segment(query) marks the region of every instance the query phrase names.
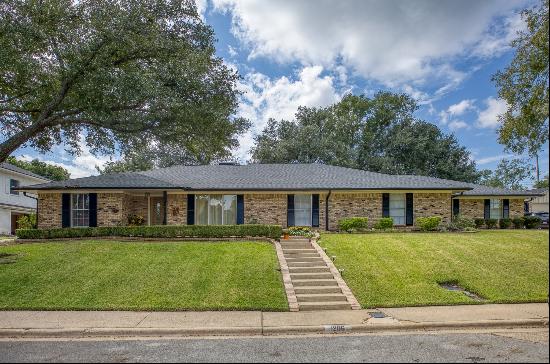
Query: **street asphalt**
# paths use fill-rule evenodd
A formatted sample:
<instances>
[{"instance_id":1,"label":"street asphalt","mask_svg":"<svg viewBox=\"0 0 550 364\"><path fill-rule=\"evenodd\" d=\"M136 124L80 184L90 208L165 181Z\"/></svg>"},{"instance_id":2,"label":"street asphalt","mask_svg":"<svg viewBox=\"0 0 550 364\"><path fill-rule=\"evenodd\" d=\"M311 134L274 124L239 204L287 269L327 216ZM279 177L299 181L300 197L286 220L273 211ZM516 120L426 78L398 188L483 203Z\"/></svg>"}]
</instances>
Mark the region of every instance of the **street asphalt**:
<instances>
[{"instance_id":1,"label":"street asphalt","mask_svg":"<svg viewBox=\"0 0 550 364\"><path fill-rule=\"evenodd\" d=\"M540 329L520 329L488 333L484 332L439 333L435 334L418 333L396 334L315 336L198 338L162 339L123 339L46 340L4 339L0 341L0 362L482 362L549 362L548 328Z\"/></svg>"}]
</instances>

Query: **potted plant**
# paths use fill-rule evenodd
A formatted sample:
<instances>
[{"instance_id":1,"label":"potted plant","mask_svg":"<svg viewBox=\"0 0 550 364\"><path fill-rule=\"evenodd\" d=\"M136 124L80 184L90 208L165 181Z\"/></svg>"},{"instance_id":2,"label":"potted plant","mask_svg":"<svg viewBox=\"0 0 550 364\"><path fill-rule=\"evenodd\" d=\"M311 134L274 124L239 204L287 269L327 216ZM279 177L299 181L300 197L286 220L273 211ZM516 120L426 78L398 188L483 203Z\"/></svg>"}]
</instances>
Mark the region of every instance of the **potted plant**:
<instances>
[{"instance_id":1,"label":"potted plant","mask_svg":"<svg viewBox=\"0 0 550 364\"><path fill-rule=\"evenodd\" d=\"M286 229L281 230L283 231L283 239L289 239L289 231L290 230Z\"/></svg>"}]
</instances>

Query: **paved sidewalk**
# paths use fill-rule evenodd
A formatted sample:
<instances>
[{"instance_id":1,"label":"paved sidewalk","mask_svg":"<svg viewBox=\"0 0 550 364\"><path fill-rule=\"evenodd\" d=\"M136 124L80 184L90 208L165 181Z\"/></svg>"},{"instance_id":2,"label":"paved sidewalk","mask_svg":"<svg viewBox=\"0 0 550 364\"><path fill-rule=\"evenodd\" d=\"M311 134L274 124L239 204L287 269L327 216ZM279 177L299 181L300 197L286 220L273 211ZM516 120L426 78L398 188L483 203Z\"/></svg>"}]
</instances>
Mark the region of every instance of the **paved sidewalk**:
<instances>
[{"instance_id":1,"label":"paved sidewalk","mask_svg":"<svg viewBox=\"0 0 550 364\"><path fill-rule=\"evenodd\" d=\"M263 335L276 334L362 332L413 330L425 330L498 327L542 327L548 325L548 304L544 303L536 304L515 304L398 308L392 308L373 310L348 310L293 312L151 312L94 311L0 311L0 337L77 337L100 336L175 336L198 335ZM382 312L386 317L379 317Z\"/></svg>"}]
</instances>

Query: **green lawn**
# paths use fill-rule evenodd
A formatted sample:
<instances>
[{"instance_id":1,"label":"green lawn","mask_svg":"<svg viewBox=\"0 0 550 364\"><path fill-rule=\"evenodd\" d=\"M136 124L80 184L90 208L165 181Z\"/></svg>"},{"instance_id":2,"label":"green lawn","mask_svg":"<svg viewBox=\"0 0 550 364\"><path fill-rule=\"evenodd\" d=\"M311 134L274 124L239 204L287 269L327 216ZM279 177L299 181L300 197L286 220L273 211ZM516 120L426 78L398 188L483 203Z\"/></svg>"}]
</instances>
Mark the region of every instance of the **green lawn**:
<instances>
[{"instance_id":1,"label":"green lawn","mask_svg":"<svg viewBox=\"0 0 550 364\"><path fill-rule=\"evenodd\" d=\"M461 286L481 296L491 303L532 302L542 302L548 299L549 269L549 231L510 230L506 231L483 231L476 233L392 233L366 234L323 234L319 245L327 248L328 256L336 255L335 265L339 268L344 268L343 277L363 307L383 307L477 303L460 292L447 291L439 286L438 282L456 282Z\"/></svg>"},{"instance_id":2,"label":"green lawn","mask_svg":"<svg viewBox=\"0 0 550 364\"><path fill-rule=\"evenodd\" d=\"M68 243L43 243L0 247L0 253L18 254L15 264L0 264L0 309L67 310L256 310L279 311L288 309L284 288L274 247L267 242L187 242L183 243L94 241Z\"/></svg>"}]
</instances>

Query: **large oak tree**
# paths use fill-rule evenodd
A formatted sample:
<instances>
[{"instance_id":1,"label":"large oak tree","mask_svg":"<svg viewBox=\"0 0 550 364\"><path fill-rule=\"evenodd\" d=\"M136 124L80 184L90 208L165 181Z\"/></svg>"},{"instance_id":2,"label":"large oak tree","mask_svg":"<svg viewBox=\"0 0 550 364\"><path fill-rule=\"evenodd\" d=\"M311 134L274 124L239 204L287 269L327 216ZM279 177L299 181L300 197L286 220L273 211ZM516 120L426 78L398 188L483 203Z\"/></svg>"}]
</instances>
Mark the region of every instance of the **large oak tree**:
<instances>
[{"instance_id":1,"label":"large oak tree","mask_svg":"<svg viewBox=\"0 0 550 364\"><path fill-rule=\"evenodd\" d=\"M207 152L216 157L225 155L238 143L235 137L247 127L247 121L231 118L237 106L238 94L235 87L238 75L215 56L213 30L200 19L193 1L127 0L5 0L0 3L0 123L1 129L0 162L22 145L28 145L44 152L63 142L72 153L79 153L83 137L93 153L112 153L119 148L125 154L134 146L162 143L194 155L199 159ZM202 148L212 140L216 150Z\"/></svg>"},{"instance_id":2,"label":"large oak tree","mask_svg":"<svg viewBox=\"0 0 550 364\"><path fill-rule=\"evenodd\" d=\"M417 108L416 102L408 95L381 92L370 98L363 96L347 95L339 103L323 108L300 107L294 121L280 120L270 120L267 126L255 139L255 144L252 150L252 161L262 163L323 163L393 174L414 174L472 182L478 182L480 175L466 148L460 145L454 136L445 134L436 126L415 118L414 113Z\"/></svg>"}]
</instances>

